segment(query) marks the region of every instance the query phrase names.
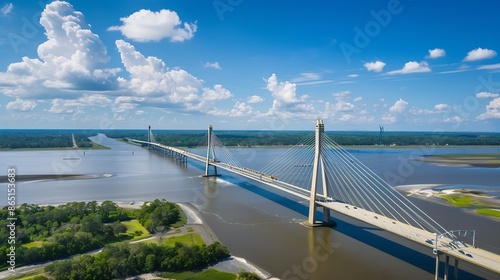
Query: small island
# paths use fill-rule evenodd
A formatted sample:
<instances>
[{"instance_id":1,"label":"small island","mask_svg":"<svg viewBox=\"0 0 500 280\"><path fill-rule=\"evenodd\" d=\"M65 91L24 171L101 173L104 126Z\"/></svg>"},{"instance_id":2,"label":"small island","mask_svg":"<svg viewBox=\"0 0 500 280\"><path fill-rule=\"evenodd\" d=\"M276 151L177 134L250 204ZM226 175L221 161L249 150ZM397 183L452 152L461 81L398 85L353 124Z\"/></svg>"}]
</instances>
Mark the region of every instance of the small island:
<instances>
[{"instance_id":1,"label":"small island","mask_svg":"<svg viewBox=\"0 0 500 280\"><path fill-rule=\"evenodd\" d=\"M157 199L151 202L139 203L119 203L111 201L72 202L59 205L47 205L23 204L16 208L15 215L17 219L15 244L9 245L8 218L10 214L7 206L0 210L2 218L0 231L1 249L5 252L15 245L15 273L7 270L10 266L6 254L0 255L2 273L0 278L7 279L120 279L128 277L164 279L190 279L196 275L196 279L262 279L257 274L250 272L228 273L210 267L221 261L226 261L231 256L227 248L221 244L207 225L187 222L194 219L201 223L201 218L197 217L195 208L187 204L177 204ZM30 268L28 272L23 272L22 266L37 264L34 270Z\"/></svg>"},{"instance_id":2,"label":"small island","mask_svg":"<svg viewBox=\"0 0 500 280\"><path fill-rule=\"evenodd\" d=\"M446 185L429 185L423 184L421 185L410 185L398 186L397 189L407 195L422 199L460 208L461 208L472 213L491 217L500 222L500 199L494 195L490 195L487 190L484 190L464 187L458 188Z\"/></svg>"},{"instance_id":3,"label":"small island","mask_svg":"<svg viewBox=\"0 0 500 280\"><path fill-rule=\"evenodd\" d=\"M415 159L419 161L429 162L434 164L441 165L463 167L483 167L496 168L500 167L500 153L495 153L491 154L454 154L434 155L430 155L422 157Z\"/></svg>"}]
</instances>

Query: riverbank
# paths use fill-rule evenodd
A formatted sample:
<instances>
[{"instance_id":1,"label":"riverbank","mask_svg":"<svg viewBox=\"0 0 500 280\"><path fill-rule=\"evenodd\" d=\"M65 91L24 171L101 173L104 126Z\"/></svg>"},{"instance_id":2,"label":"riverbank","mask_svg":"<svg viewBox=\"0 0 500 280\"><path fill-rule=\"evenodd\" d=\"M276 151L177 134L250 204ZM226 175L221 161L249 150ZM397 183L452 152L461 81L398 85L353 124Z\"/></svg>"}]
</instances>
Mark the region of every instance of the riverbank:
<instances>
[{"instance_id":1,"label":"riverbank","mask_svg":"<svg viewBox=\"0 0 500 280\"><path fill-rule=\"evenodd\" d=\"M113 174L26 174L28 175L20 174L16 174L16 181L19 182L23 181L24 182L31 181L54 180L74 180L91 179L108 178L113 176ZM8 183L8 176L0 176L0 183Z\"/></svg>"}]
</instances>

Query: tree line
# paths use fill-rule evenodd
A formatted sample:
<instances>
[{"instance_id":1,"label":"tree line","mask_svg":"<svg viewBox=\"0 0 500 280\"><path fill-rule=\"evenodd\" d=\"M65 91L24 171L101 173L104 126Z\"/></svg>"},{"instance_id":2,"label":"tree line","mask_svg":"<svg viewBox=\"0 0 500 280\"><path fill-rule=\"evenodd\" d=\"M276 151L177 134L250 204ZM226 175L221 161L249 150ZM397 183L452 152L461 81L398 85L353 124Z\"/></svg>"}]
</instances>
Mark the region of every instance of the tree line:
<instances>
[{"instance_id":1,"label":"tree line","mask_svg":"<svg viewBox=\"0 0 500 280\"><path fill-rule=\"evenodd\" d=\"M84 134L80 131L54 130L0 130L0 149L24 149L47 148L69 148L73 147L72 134L74 134L76 143L79 148L88 148L92 147L92 142L88 139L88 135Z\"/></svg>"},{"instance_id":2,"label":"tree line","mask_svg":"<svg viewBox=\"0 0 500 280\"><path fill-rule=\"evenodd\" d=\"M114 279L146 273L158 271L185 271L203 267L216 262L230 255L226 247L218 242L209 245L193 246L188 246L181 243L176 243L175 246L159 245L154 243L144 242L133 244L126 244L124 243L106 246L102 252L96 255L86 255L76 258L55 262L45 267L45 271L52 277L59 280L72 279L72 280L87 279Z\"/></svg>"}]
</instances>

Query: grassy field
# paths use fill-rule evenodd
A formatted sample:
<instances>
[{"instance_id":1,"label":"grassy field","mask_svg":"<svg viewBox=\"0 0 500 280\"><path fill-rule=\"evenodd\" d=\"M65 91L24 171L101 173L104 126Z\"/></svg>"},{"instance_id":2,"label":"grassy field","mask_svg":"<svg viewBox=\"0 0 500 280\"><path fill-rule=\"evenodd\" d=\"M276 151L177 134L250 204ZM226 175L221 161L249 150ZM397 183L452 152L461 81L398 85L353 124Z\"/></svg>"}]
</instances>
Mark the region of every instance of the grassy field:
<instances>
[{"instance_id":1,"label":"grassy field","mask_svg":"<svg viewBox=\"0 0 500 280\"><path fill-rule=\"evenodd\" d=\"M500 210L487 208L483 208L485 209L477 209L476 212L477 213L482 215L496 217L496 218L500 218Z\"/></svg>"},{"instance_id":2,"label":"grassy field","mask_svg":"<svg viewBox=\"0 0 500 280\"><path fill-rule=\"evenodd\" d=\"M464 195L438 195L438 197L440 197L446 200L450 203L457 207L469 207L473 206L477 203L474 198L475 197Z\"/></svg>"},{"instance_id":3,"label":"grassy field","mask_svg":"<svg viewBox=\"0 0 500 280\"><path fill-rule=\"evenodd\" d=\"M32 241L34 242L27 243L22 245L22 246L27 248L38 247L42 247L43 243L42 241Z\"/></svg>"},{"instance_id":4,"label":"grassy field","mask_svg":"<svg viewBox=\"0 0 500 280\"><path fill-rule=\"evenodd\" d=\"M142 226L139 222L138 220L133 220L129 221L126 221L122 222L127 228L126 234L132 236L133 236L132 240L136 240L145 238L150 236L150 235L149 231ZM138 235L134 234L138 231L142 231L142 234Z\"/></svg>"},{"instance_id":5,"label":"grassy field","mask_svg":"<svg viewBox=\"0 0 500 280\"><path fill-rule=\"evenodd\" d=\"M163 243L169 246L174 246L176 242L182 243L189 246L196 245L200 245L204 244L204 243L200 235L196 233L190 233L185 235L170 237L166 238L164 242Z\"/></svg>"},{"instance_id":6,"label":"grassy field","mask_svg":"<svg viewBox=\"0 0 500 280\"><path fill-rule=\"evenodd\" d=\"M41 276L45 276L44 273L44 268L38 268L34 270L29 272L17 274L14 275L6 278L8 280L32 280L36 278L34 277Z\"/></svg>"},{"instance_id":7,"label":"grassy field","mask_svg":"<svg viewBox=\"0 0 500 280\"><path fill-rule=\"evenodd\" d=\"M200 272L182 272L178 273L170 272L161 274L162 277L180 280L210 280L214 279L223 280L235 280L237 275L231 273L223 272L213 269L207 269Z\"/></svg>"},{"instance_id":8,"label":"grassy field","mask_svg":"<svg viewBox=\"0 0 500 280\"><path fill-rule=\"evenodd\" d=\"M468 207L473 208L479 208L474 211L478 214L482 215L495 217L500 218L500 210L491 208L487 208L492 206L488 204L477 200L475 196L469 195L460 194L454 195L456 194L450 195L439 194L435 196L442 198L446 200L451 204L457 207L464 208Z\"/></svg>"}]
</instances>

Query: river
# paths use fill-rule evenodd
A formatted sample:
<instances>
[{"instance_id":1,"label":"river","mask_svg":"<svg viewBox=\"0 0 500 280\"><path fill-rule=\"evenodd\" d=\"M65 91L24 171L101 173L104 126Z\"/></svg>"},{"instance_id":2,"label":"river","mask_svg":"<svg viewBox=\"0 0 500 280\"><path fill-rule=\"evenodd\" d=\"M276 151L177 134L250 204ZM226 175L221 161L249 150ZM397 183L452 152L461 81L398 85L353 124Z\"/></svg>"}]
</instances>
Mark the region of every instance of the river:
<instances>
[{"instance_id":1,"label":"river","mask_svg":"<svg viewBox=\"0 0 500 280\"><path fill-rule=\"evenodd\" d=\"M338 214L333 214L338 227L309 229L299 223L306 219L308 203L287 194L224 172L221 177L203 178L204 166L189 159L187 166L153 152L108 138L101 134L91 139L112 149L108 150L72 150L8 151L0 152L0 167L4 176L9 168L15 168L17 174L85 174L87 178L68 178L57 180L43 180L18 182L16 198L17 204L26 203L46 204L73 201L111 200L126 202L142 202L158 198L176 202L191 202L199 208L203 217L232 254L243 257L266 270L276 277L284 279L432 279L434 271L434 259L431 251L363 223ZM392 185L425 184L474 185L479 187L500 190L500 168L473 168L438 166L425 162L415 162L410 158L425 154L497 152L498 148L435 148L430 147L425 149L370 148L347 148L351 153L380 176L394 181ZM500 254L500 222L463 211L459 209L419 199L409 198L447 229L476 229L477 245ZM230 149L242 165L258 170L284 152L286 148L235 148ZM460 279L478 279L499 277L461 262ZM7 205L7 193L0 197L0 205Z\"/></svg>"}]
</instances>

